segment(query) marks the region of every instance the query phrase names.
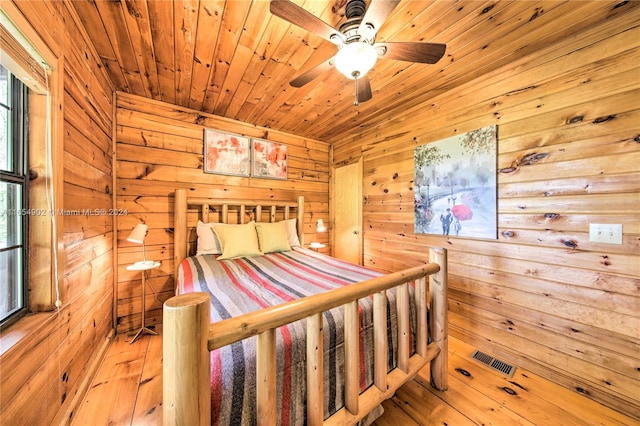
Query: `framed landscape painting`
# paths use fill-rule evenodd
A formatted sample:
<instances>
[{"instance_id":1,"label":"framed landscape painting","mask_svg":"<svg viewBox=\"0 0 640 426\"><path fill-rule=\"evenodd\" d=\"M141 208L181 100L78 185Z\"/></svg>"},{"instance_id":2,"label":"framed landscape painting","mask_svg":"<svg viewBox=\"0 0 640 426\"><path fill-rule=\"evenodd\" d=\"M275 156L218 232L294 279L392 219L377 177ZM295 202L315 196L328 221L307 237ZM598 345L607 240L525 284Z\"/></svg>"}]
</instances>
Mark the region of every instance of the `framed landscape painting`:
<instances>
[{"instance_id":1,"label":"framed landscape painting","mask_svg":"<svg viewBox=\"0 0 640 426\"><path fill-rule=\"evenodd\" d=\"M208 129L204 129L204 172L209 173L243 176L249 176L250 172L250 151L249 138L224 132Z\"/></svg>"},{"instance_id":2,"label":"framed landscape painting","mask_svg":"<svg viewBox=\"0 0 640 426\"><path fill-rule=\"evenodd\" d=\"M283 179L287 179L287 146L283 144L259 139L252 139L252 151L253 155L252 170L252 176L264 178Z\"/></svg>"},{"instance_id":3,"label":"framed landscape painting","mask_svg":"<svg viewBox=\"0 0 640 426\"><path fill-rule=\"evenodd\" d=\"M414 148L414 210L415 216L414 229L415 233L493 239L497 239L497 187L496 183L497 163L497 125L492 125Z\"/></svg>"}]
</instances>

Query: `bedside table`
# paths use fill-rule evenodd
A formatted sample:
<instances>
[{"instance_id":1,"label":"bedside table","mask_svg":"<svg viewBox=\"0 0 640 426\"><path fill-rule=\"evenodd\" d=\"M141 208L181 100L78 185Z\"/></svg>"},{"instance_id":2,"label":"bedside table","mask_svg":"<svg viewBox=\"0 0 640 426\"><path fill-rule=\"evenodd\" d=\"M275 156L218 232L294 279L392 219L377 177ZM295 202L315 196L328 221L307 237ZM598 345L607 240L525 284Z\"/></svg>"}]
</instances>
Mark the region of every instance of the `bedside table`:
<instances>
[{"instance_id":1,"label":"bedside table","mask_svg":"<svg viewBox=\"0 0 640 426\"><path fill-rule=\"evenodd\" d=\"M126 267L127 270L132 271L140 271L142 276L142 298L141 327L140 329L133 338L130 343L131 344L141 336L145 332L150 334L157 335L158 333L150 329L145 326L145 306L146 284L146 271L157 268L162 264L160 262L148 261L143 262L137 262L133 264Z\"/></svg>"},{"instance_id":2,"label":"bedside table","mask_svg":"<svg viewBox=\"0 0 640 426\"><path fill-rule=\"evenodd\" d=\"M320 249L325 247L325 244L324 244L317 242L314 242L310 243L309 247L317 252L319 248Z\"/></svg>"}]
</instances>

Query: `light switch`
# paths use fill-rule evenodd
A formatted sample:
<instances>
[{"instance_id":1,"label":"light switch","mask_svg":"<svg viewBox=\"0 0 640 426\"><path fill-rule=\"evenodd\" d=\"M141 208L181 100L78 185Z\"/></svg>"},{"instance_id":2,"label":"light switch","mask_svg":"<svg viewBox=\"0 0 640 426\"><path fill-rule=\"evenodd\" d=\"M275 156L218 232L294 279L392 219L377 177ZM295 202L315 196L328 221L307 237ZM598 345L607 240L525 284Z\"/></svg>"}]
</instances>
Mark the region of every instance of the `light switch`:
<instances>
[{"instance_id":1,"label":"light switch","mask_svg":"<svg viewBox=\"0 0 640 426\"><path fill-rule=\"evenodd\" d=\"M593 242L611 244L616 244L620 245L623 243L622 234L622 224L590 224L589 233L589 241Z\"/></svg>"}]
</instances>

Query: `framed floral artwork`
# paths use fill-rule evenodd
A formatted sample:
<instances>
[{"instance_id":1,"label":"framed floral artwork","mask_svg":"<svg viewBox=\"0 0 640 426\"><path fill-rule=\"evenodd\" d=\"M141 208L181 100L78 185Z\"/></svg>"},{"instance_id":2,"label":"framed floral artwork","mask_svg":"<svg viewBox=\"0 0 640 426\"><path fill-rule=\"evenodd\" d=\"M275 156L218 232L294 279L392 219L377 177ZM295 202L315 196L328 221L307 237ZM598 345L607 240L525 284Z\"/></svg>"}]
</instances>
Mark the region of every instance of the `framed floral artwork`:
<instances>
[{"instance_id":1,"label":"framed floral artwork","mask_svg":"<svg viewBox=\"0 0 640 426\"><path fill-rule=\"evenodd\" d=\"M287 179L287 146L283 144L259 139L252 139L252 151L253 155L252 170L251 174L255 177L278 179Z\"/></svg>"},{"instance_id":2,"label":"framed floral artwork","mask_svg":"<svg viewBox=\"0 0 640 426\"><path fill-rule=\"evenodd\" d=\"M204 173L210 173L243 176L249 176L250 172L250 149L249 138L224 132L208 129L204 129Z\"/></svg>"}]
</instances>

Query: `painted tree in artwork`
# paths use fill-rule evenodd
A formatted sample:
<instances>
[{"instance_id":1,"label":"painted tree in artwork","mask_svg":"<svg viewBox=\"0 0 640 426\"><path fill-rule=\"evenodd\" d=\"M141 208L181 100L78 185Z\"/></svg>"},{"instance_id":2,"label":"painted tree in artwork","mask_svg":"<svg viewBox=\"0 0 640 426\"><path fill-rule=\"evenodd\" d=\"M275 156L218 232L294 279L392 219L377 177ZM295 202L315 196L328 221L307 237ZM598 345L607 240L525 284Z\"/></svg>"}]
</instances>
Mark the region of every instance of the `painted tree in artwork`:
<instances>
[{"instance_id":1,"label":"painted tree in artwork","mask_svg":"<svg viewBox=\"0 0 640 426\"><path fill-rule=\"evenodd\" d=\"M415 191L416 193L415 198L416 210L421 212L416 217L416 222L418 226L422 226L432 218L433 214L430 207L430 199L429 188L434 182L436 178L434 166L441 164L446 160L450 158L450 154L444 154L440 148L431 144L425 144L414 149L414 165L415 169L414 176Z\"/></svg>"},{"instance_id":2,"label":"painted tree in artwork","mask_svg":"<svg viewBox=\"0 0 640 426\"><path fill-rule=\"evenodd\" d=\"M461 146L465 152L471 155L476 155L480 157L488 155L495 155L497 139L496 125L492 125L465 133L461 139ZM495 172L493 167L487 167L479 164L475 167L474 174L475 177L483 186L494 176Z\"/></svg>"},{"instance_id":3,"label":"painted tree in artwork","mask_svg":"<svg viewBox=\"0 0 640 426\"><path fill-rule=\"evenodd\" d=\"M414 160L416 165L423 166L430 166L442 163L446 159L451 156L443 154L439 148L435 146L426 144L428 145L424 145L416 147L414 151Z\"/></svg>"},{"instance_id":4,"label":"painted tree in artwork","mask_svg":"<svg viewBox=\"0 0 640 426\"><path fill-rule=\"evenodd\" d=\"M450 158L450 154L443 154L439 147L428 145L417 146L414 150L414 158L416 185L430 184L431 180L429 176L424 176L424 170L425 166L433 166L441 163L446 159Z\"/></svg>"},{"instance_id":5,"label":"painted tree in artwork","mask_svg":"<svg viewBox=\"0 0 640 426\"><path fill-rule=\"evenodd\" d=\"M496 125L491 126L487 126L476 130L470 131L464 134L461 139L461 145L464 150L471 155L476 154L480 155L487 154L491 154L495 152L496 144Z\"/></svg>"}]
</instances>

